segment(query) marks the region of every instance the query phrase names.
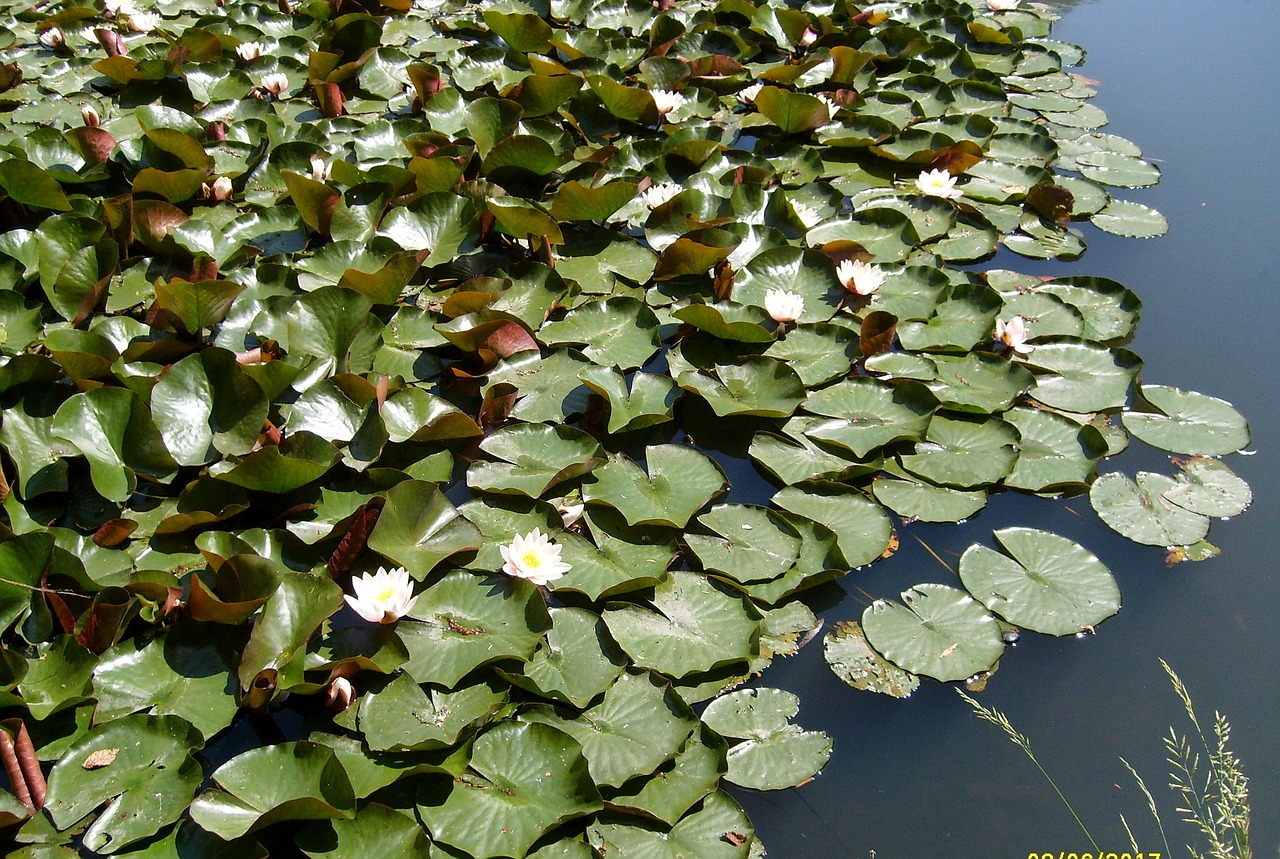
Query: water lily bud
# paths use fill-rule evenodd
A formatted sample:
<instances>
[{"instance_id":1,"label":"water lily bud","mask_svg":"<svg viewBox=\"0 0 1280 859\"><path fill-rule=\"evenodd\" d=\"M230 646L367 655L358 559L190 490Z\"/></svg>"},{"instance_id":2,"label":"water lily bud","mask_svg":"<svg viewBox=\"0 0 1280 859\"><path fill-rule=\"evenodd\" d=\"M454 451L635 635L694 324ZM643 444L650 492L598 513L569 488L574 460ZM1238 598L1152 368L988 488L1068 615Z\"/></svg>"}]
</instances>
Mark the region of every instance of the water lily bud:
<instances>
[{"instance_id":1,"label":"water lily bud","mask_svg":"<svg viewBox=\"0 0 1280 859\"><path fill-rule=\"evenodd\" d=\"M585 505L575 491L573 498L561 498L556 503L557 512L561 515L564 527L568 528L575 524L581 517L585 509Z\"/></svg>"},{"instance_id":2,"label":"water lily bud","mask_svg":"<svg viewBox=\"0 0 1280 859\"><path fill-rule=\"evenodd\" d=\"M944 169L938 169L921 173L915 181L916 188L922 195L938 197L944 199L957 199L963 195L963 191L956 187L956 178Z\"/></svg>"},{"instance_id":3,"label":"water lily bud","mask_svg":"<svg viewBox=\"0 0 1280 859\"><path fill-rule=\"evenodd\" d=\"M687 98L683 95L677 92L660 89L650 91L651 96L660 115L664 116L679 108L687 103Z\"/></svg>"},{"instance_id":4,"label":"water lily bud","mask_svg":"<svg viewBox=\"0 0 1280 859\"><path fill-rule=\"evenodd\" d=\"M81 107L81 115L84 122L85 126L92 128L98 127L100 123L100 117L96 109L91 105L85 105Z\"/></svg>"},{"instance_id":5,"label":"water lily bud","mask_svg":"<svg viewBox=\"0 0 1280 859\"><path fill-rule=\"evenodd\" d=\"M738 98L743 104L754 104L756 98L763 89L763 83L757 82L736 93Z\"/></svg>"},{"instance_id":6,"label":"water lily bud","mask_svg":"<svg viewBox=\"0 0 1280 859\"><path fill-rule=\"evenodd\" d=\"M52 27L39 34L38 41L45 47L51 49L55 49L66 45L66 38L64 33L59 27Z\"/></svg>"},{"instance_id":7,"label":"water lily bud","mask_svg":"<svg viewBox=\"0 0 1280 859\"><path fill-rule=\"evenodd\" d=\"M799 44L802 46L807 47L811 45L817 40L819 36L818 32L811 27L806 27L799 40Z\"/></svg>"},{"instance_id":8,"label":"water lily bud","mask_svg":"<svg viewBox=\"0 0 1280 859\"><path fill-rule=\"evenodd\" d=\"M876 293L886 280L886 274L878 266L860 261L850 260L844 260L837 267L837 276L846 290L855 294L864 296Z\"/></svg>"},{"instance_id":9,"label":"water lily bud","mask_svg":"<svg viewBox=\"0 0 1280 859\"><path fill-rule=\"evenodd\" d=\"M231 179L225 176L220 176L213 183L211 189L211 198L216 202L221 202L230 198L233 191Z\"/></svg>"},{"instance_id":10,"label":"water lily bud","mask_svg":"<svg viewBox=\"0 0 1280 859\"><path fill-rule=\"evenodd\" d=\"M527 579L536 585L543 586L561 577L571 569L571 565L561 560L561 548L536 528L524 536L515 535L509 545L499 547L504 563L502 571L511 576Z\"/></svg>"},{"instance_id":11,"label":"water lily bud","mask_svg":"<svg viewBox=\"0 0 1280 859\"><path fill-rule=\"evenodd\" d=\"M263 76L260 86L265 91L275 96L278 96L288 91L289 87L288 77L282 73L271 73Z\"/></svg>"},{"instance_id":12,"label":"water lily bud","mask_svg":"<svg viewBox=\"0 0 1280 859\"><path fill-rule=\"evenodd\" d=\"M323 159L320 153L316 153L311 156L310 160L311 174L314 179L323 182L328 180L331 172L331 164Z\"/></svg>"},{"instance_id":13,"label":"water lily bud","mask_svg":"<svg viewBox=\"0 0 1280 859\"><path fill-rule=\"evenodd\" d=\"M1011 11L1017 9L1021 0L987 0L987 5L989 10L995 12Z\"/></svg>"},{"instance_id":14,"label":"water lily bud","mask_svg":"<svg viewBox=\"0 0 1280 859\"><path fill-rule=\"evenodd\" d=\"M996 339L1004 344L1013 351L1020 354L1029 354L1036 348L1027 343L1028 336L1025 318L1020 315L1016 315L1007 323L1000 319L996 321L995 335Z\"/></svg>"},{"instance_id":15,"label":"water lily bud","mask_svg":"<svg viewBox=\"0 0 1280 859\"><path fill-rule=\"evenodd\" d=\"M413 587L406 568L400 567L387 571L380 567L375 573L353 578L351 584L356 596L344 595L344 599L358 615L369 622L380 623L393 623L412 610L417 598L413 593Z\"/></svg>"},{"instance_id":16,"label":"water lily bud","mask_svg":"<svg viewBox=\"0 0 1280 859\"><path fill-rule=\"evenodd\" d=\"M324 688L324 703L326 708L334 712L341 712L348 709L354 697L354 687L346 677L336 677Z\"/></svg>"},{"instance_id":17,"label":"water lily bud","mask_svg":"<svg viewBox=\"0 0 1280 859\"><path fill-rule=\"evenodd\" d=\"M246 62L257 58L263 55L267 49L261 42L253 41L242 42L235 50L240 59Z\"/></svg>"},{"instance_id":18,"label":"water lily bud","mask_svg":"<svg viewBox=\"0 0 1280 859\"><path fill-rule=\"evenodd\" d=\"M796 293L779 289L769 289L766 294L765 303L765 308L773 320L783 324L793 322L803 313L804 298Z\"/></svg>"}]
</instances>

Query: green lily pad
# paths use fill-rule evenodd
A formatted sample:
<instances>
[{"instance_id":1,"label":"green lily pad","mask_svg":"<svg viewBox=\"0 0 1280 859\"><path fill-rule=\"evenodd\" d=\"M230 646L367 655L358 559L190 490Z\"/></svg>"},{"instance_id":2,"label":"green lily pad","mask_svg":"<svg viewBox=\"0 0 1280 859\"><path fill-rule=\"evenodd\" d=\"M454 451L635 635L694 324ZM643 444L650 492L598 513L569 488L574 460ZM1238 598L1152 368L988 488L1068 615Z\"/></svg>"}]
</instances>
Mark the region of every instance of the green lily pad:
<instances>
[{"instance_id":1,"label":"green lily pad","mask_svg":"<svg viewBox=\"0 0 1280 859\"><path fill-rule=\"evenodd\" d=\"M831 753L831 738L820 732L805 731L789 722L799 710L799 700L791 693L775 689L755 688L732 692L713 700L704 711L703 721L720 735L743 740L730 747L727 757L728 769L726 780L740 786L760 790L777 790L797 786L814 777L826 763Z\"/></svg>"},{"instance_id":2,"label":"green lily pad","mask_svg":"<svg viewBox=\"0 0 1280 859\"><path fill-rule=\"evenodd\" d=\"M699 809L683 817L669 832L637 825L632 820L601 817L587 828L587 839L602 856L631 855L649 857L653 859L684 859L695 856L701 859L749 859L754 832L749 820L738 805L724 791L717 791L706 797Z\"/></svg>"},{"instance_id":3,"label":"green lily pad","mask_svg":"<svg viewBox=\"0 0 1280 859\"><path fill-rule=\"evenodd\" d=\"M1003 653L1005 647L997 620L967 592L942 585L927 583L913 587L901 595L905 605L878 599L863 612L862 624L867 640L875 649L904 670L944 681L962 680L992 668Z\"/></svg>"},{"instance_id":4,"label":"green lily pad","mask_svg":"<svg viewBox=\"0 0 1280 859\"><path fill-rule=\"evenodd\" d=\"M1028 528L1005 528L994 534L1007 556L979 544L970 545L959 561L959 575L967 590L990 609L1016 626L1051 635L1073 635L1092 628L1119 610L1121 600L1119 588L1110 572L1095 555L1072 541L1056 534Z\"/></svg>"},{"instance_id":5,"label":"green lily pad","mask_svg":"<svg viewBox=\"0 0 1280 859\"><path fill-rule=\"evenodd\" d=\"M600 703L580 714L563 714L555 708L543 705L531 708L520 715L523 721L549 725L574 737L582 746L592 778L598 786L620 786L634 776L647 775L675 756L698 725L698 720L686 704L669 687L649 674L623 673L605 693Z\"/></svg>"},{"instance_id":6,"label":"green lily pad","mask_svg":"<svg viewBox=\"0 0 1280 859\"><path fill-rule=\"evenodd\" d=\"M1128 402L1133 384L1142 365L1141 358L1126 349L1111 349L1084 342L1065 341L1041 344L1026 360L1036 373L1036 385L1032 398L1051 408L1084 413L1120 407Z\"/></svg>"},{"instance_id":7,"label":"green lily pad","mask_svg":"<svg viewBox=\"0 0 1280 859\"><path fill-rule=\"evenodd\" d=\"M84 833L84 846L95 852L116 852L153 835L177 819L185 812L203 777L200 765L193 755L204 745L199 733L186 720L174 715L152 716L135 713L96 727L64 753L49 775L46 810L56 826L64 830L106 802L106 806Z\"/></svg>"},{"instance_id":8,"label":"green lily pad","mask_svg":"<svg viewBox=\"0 0 1280 859\"><path fill-rule=\"evenodd\" d=\"M536 499L558 483L589 473L603 461L603 452L598 443L585 432L568 426L549 426L541 424L520 424L495 431L480 443L481 450L505 462L475 462L467 472L468 486L484 491L511 494L523 494Z\"/></svg>"},{"instance_id":9,"label":"green lily pad","mask_svg":"<svg viewBox=\"0 0 1280 859\"><path fill-rule=\"evenodd\" d=\"M1218 456L1236 452L1249 444L1250 434L1246 420L1226 401L1205 395L1164 386L1142 385L1141 390L1143 399L1159 412L1127 411L1121 414L1124 426L1134 436L1156 447L1178 453Z\"/></svg>"},{"instance_id":10,"label":"green lily pad","mask_svg":"<svg viewBox=\"0 0 1280 859\"><path fill-rule=\"evenodd\" d=\"M871 488L876 500L906 519L930 522L962 522L984 508L987 498L985 491L963 491L916 481L883 478L873 481Z\"/></svg>"},{"instance_id":11,"label":"green lily pad","mask_svg":"<svg viewBox=\"0 0 1280 859\"><path fill-rule=\"evenodd\" d=\"M772 502L783 509L822 525L836 534L840 553L849 567L858 567L872 562L881 556L889 546L892 536L892 526L883 509L860 492L842 484L814 481L785 488L774 495Z\"/></svg>"},{"instance_id":12,"label":"green lily pad","mask_svg":"<svg viewBox=\"0 0 1280 859\"><path fill-rule=\"evenodd\" d=\"M657 445L645 449L648 476L641 467L625 455L615 455L593 472L591 481L583 485L583 497L589 503L607 504L622 513L629 525L652 524L683 528L693 514L727 487L727 478L714 460L690 448L677 445Z\"/></svg>"},{"instance_id":13,"label":"green lily pad","mask_svg":"<svg viewBox=\"0 0 1280 859\"><path fill-rule=\"evenodd\" d=\"M666 580L655 587L651 602L656 611L637 605L613 604L602 614L611 634L636 666L677 678L711 670L719 666L744 660L753 655L759 632L759 621L753 608L744 598L728 595L699 574L672 571Z\"/></svg>"},{"instance_id":14,"label":"green lily pad","mask_svg":"<svg viewBox=\"0 0 1280 859\"><path fill-rule=\"evenodd\" d=\"M1242 514L1252 502L1252 492L1248 484L1236 475L1224 464L1214 458L1197 456L1187 460L1174 460L1183 473L1176 477L1176 485L1164 492L1162 497L1183 508L1202 515L1224 518Z\"/></svg>"},{"instance_id":15,"label":"green lily pad","mask_svg":"<svg viewBox=\"0 0 1280 859\"><path fill-rule=\"evenodd\" d=\"M686 544L705 569L714 570L743 583L773 579L790 569L798 557L802 541L791 532L785 522L765 508L734 504L716 505L697 520L699 524L715 533L716 537L693 533L685 534Z\"/></svg>"},{"instance_id":16,"label":"green lily pad","mask_svg":"<svg viewBox=\"0 0 1280 859\"><path fill-rule=\"evenodd\" d=\"M1114 472L1098 477L1090 491L1090 503L1099 516L1109 527L1135 542L1158 546L1182 546L1195 544L1208 534L1209 521L1207 517L1166 501L1163 496L1178 485L1173 479L1159 474L1139 472L1136 482L1122 473Z\"/></svg>"},{"instance_id":17,"label":"green lily pad","mask_svg":"<svg viewBox=\"0 0 1280 859\"><path fill-rule=\"evenodd\" d=\"M934 484L960 489L975 489L999 482L1011 474L1018 458L1018 434L1015 427L996 417L983 420L950 418L936 415L931 422L924 439L914 445L913 452L900 456L902 467L912 474Z\"/></svg>"},{"instance_id":18,"label":"green lily pad","mask_svg":"<svg viewBox=\"0 0 1280 859\"><path fill-rule=\"evenodd\" d=\"M539 837L564 821L590 814L602 807L579 743L565 733L545 725L502 722L476 739L467 773L454 781L429 783L418 795L417 811L434 840L457 848L476 858L524 855Z\"/></svg>"}]
</instances>

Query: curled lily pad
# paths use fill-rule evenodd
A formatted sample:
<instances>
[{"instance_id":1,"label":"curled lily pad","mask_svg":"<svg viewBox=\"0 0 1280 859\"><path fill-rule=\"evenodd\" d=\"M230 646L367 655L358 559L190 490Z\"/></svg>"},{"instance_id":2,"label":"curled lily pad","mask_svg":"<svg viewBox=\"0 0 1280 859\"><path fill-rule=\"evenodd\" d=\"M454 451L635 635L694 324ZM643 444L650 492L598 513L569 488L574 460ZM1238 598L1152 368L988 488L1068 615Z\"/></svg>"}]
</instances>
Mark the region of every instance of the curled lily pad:
<instances>
[{"instance_id":1,"label":"curled lily pad","mask_svg":"<svg viewBox=\"0 0 1280 859\"><path fill-rule=\"evenodd\" d=\"M1072 541L1052 533L1026 528L1007 528L994 533L1008 557L978 544L971 545L960 558L959 575L966 588L990 609L1018 627L1053 635L1070 635L1089 630L1120 609L1120 592L1112 575L1096 556Z\"/></svg>"},{"instance_id":2,"label":"curled lily pad","mask_svg":"<svg viewBox=\"0 0 1280 859\"><path fill-rule=\"evenodd\" d=\"M909 697L919 686L919 677L892 664L870 646L859 624L853 621L841 621L823 639L824 657L835 674L856 689L867 689L899 698Z\"/></svg>"}]
</instances>

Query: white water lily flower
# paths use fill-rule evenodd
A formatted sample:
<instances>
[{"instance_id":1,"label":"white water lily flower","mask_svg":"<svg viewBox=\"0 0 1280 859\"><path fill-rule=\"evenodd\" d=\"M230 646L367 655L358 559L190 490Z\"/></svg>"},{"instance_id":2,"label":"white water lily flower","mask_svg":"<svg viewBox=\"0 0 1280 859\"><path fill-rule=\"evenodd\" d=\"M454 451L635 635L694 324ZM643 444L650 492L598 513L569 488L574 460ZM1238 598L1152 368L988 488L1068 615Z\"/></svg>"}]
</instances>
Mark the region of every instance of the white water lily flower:
<instances>
[{"instance_id":1,"label":"white water lily flower","mask_svg":"<svg viewBox=\"0 0 1280 859\"><path fill-rule=\"evenodd\" d=\"M916 189L922 194L947 199L955 199L963 196L963 191L956 187L956 178L944 169L937 169L921 173L915 180Z\"/></svg>"},{"instance_id":2,"label":"white water lily flower","mask_svg":"<svg viewBox=\"0 0 1280 859\"><path fill-rule=\"evenodd\" d=\"M104 5L106 12L114 16L123 17L132 17L140 12L140 8L131 0L105 0Z\"/></svg>"},{"instance_id":3,"label":"white water lily flower","mask_svg":"<svg viewBox=\"0 0 1280 859\"><path fill-rule=\"evenodd\" d=\"M282 73L270 73L262 77L260 85L263 90L273 95L278 96L288 91L289 87L288 77Z\"/></svg>"},{"instance_id":4,"label":"white water lily flower","mask_svg":"<svg viewBox=\"0 0 1280 859\"><path fill-rule=\"evenodd\" d=\"M1012 11L1018 8L1021 0L987 0L988 9L994 12Z\"/></svg>"},{"instance_id":5,"label":"white water lily flower","mask_svg":"<svg viewBox=\"0 0 1280 859\"><path fill-rule=\"evenodd\" d=\"M388 571L380 567L374 574L366 573L359 577L353 577L351 586L356 596L344 595L346 602L365 620L384 624L394 622L412 610L417 598L413 593L413 585L405 568L398 567Z\"/></svg>"},{"instance_id":6,"label":"white water lily flower","mask_svg":"<svg viewBox=\"0 0 1280 859\"><path fill-rule=\"evenodd\" d=\"M98 127L100 123L100 117L96 109L91 105L85 105L81 107L81 116L86 126L91 128Z\"/></svg>"},{"instance_id":7,"label":"white water lily flower","mask_svg":"<svg viewBox=\"0 0 1280 859\"><path fill-rule=\"evenodd\" d=\"M793 212L803 225L807 229L814 227L824 219L823 215L816 209L802 202L792 202L792 208Z\"/></svg>"},{"instance_id":8,"label":"white water lily flower","mask_svg":"<svg viewBox=\"0 0 1280 859\"><path fill-rule=\"evenodd\" d=\"M663 182L652 185L640 194L644 203L649 209L654 209L671 200L683 190L680 186L670 182Z\"/></svg>"},{"instance_id":9,"label":"white water lily flower","mask_svg":"<svg viewBox=\"0 0 1280 859\"><path fill-rule=\"evenodd\" d=\"M255 41L246 41L237 46L235 50L240 59L247 62L262 56L266 52L267 48L263 43Z\"/></svg>"},{"instance_id":10,"label":"white water lily flower","mask_svg":"<svg viewBox=\"0 0 1280 859\"><path fill-rule=\"evenodd\" d=\"M40 34L38 40L45 48L54 49L61 47L66 44L66 38L64 33L59 27L51 27Z\"/></svg>"},{"instance_id":11,"label":"white water lily flower","mask_svg":"<svg viewBox=\"0 0 1280 859\"><path fill-rule=\"evenodd\" d=\"M660 115L664 116L686 104L688 99L683 95L677 92L661 89L651 90L650 94Z\"/></svg>"},{"instance_id":12,"label":"white water lily flower","mask_svg":"<svg viewBox=\"0 0 1280 859\"><path fill-rule=\"evenodd\" d=\"M845 259L837 267L837 277L847 291L864 296L873 294L880 289L887 277L884 271L878 266L857 260L851 260Z\"/></svg>"},{"instance_id":13,"label":"white water lily flower","mask_svg":"<svg viewBox=\"0 0 1280 859\"><path fill-rule=\"evenodd\" d=\"M324 182L329 178L331 171L331 164L325 160L319 152L311 156L310 160L311 176L318 181Z\"/></svg>"},{"instance_id":14,"label":"white water lily flower","mask_svg":"<svg viewBox=\"0 0 1280 859\"><path fill-rule=\"evenodd\" d=\"M763 82L756 82L737 93L737 97L743 104L754 104L756 98L763 89Z\"/></svg>"},{"instance_id":15,"label":"white water lily flower","mask_svg":"<svg viewBox=\"0 0 1280 859\"><path fill-rule=\"evenodd\" d=\"M1016 353L1023 354L1028 354L1034 351L1035 347L1027 343L1027 335L1026 322L1024 316L1016 315L1007 323L1000 319L996 320L995 336L997 340L1003 343Z\"/></svg>"},{"instance_id":16,"label":"white water lily flower","mask_svg":"<svg viewBox=\"0 0 1280 859\"><path fill-rule=\"evenodd\" d=\"M536 528L522 537L518 535L514 536L510 545L500 547L500 553L504 561L502 572L512 576L526 579L536 585L543 586L561 577L571 569L571 565L561 561L561 548Z\"/></svg>"},{"instance_id":17,"label":"white water lily flower","mask_svg":"<svg viewBox=\"0 0 1280 859\"><path fill-rule=\"evenodd\" d=\"M806 28L799 38L799 44L802 46L807 47L813 44L819 37L819 33L811 27L806 27Z\"/></svg>"},{"instance_id":18,"label":"white water lily flower","mask_svg":"<svg viewBox=\"0 0 1280 859\"><path fill-rule=\"evenodd\" d=\"M143 33L149 33L161 24L162 18L160 14L156 13L151 13L137 12L128 16L128 22L129 26L134 32Z\"/></svg>"},{"instance_id":19,"label":"white water lily flower","mask_svg":"<svg viewBox=\"0 0 1280 859\"><path fill-rule=\"evenodd\" d=\"M804 303L803 297L796 293L774 288L767 290L765 301L765 308L773 320L779 323L787 323L794 322L803 313Z\"/></svg>"}]
</instances>

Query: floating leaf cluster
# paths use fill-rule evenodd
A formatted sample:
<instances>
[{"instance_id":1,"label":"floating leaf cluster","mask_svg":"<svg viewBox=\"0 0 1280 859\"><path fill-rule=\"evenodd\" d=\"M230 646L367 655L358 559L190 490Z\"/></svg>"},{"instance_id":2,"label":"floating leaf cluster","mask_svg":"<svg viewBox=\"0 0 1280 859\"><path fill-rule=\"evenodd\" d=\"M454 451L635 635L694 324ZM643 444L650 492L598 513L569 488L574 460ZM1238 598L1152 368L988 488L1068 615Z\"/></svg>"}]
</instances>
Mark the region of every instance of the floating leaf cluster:
<instances>
[{"instance_id":1,"label":"floating leaf cluster","mask_svg":"<svg viewBox=\"0 0 1280 859\"><path fill-rule=\"evenodd\" d=\"M759 855L751 824L722 785L775 790L808 781L830 756L828 738L793 725L799 702L778 689L731 690L807 640L820 624L799 594L894 552L894 520L957 521L976 515L992 491L1089 495L1102 518L1126 536L1202 558L1209 520L1245 509L1249 488L1217 459L1248 444L1245 421L1220 399L1137 382L1142 361L1124 347L1138 320L1138 297L1109 279L974 271L1001 248L1031 259L1075 260L1085 249L1080 223L1129 237L1164 233L1161 215L1112 192L1155 184L1160 174L1131 142L1104 133L1091 82L1068 71L1083 51L1052 39L1045 7L993 12L962 2L522 0L478 4L360 0L66 3L8 4L0 36L0 494L0 708L12 794L0 794L0 819L28 855L237 856L651 857ZM1119 608L1117 585L1096 556L1058 535L1015 527L963 555L958 588L924 583L826 636L827 660L853 685L904 696L926 676L957 681L992 669L1013 627L1060 636L1092 628ZM352 579L381 568L405 568L416 592L376 624L345 606ZM552 537L569 571L543 588L503 573L503 547L536 529ZM1095 474L1131 436L1182 455L1179 476ZM729 478L746 458L777 487L768 505L734 501Z\"/></svg>"}]
</instances>

